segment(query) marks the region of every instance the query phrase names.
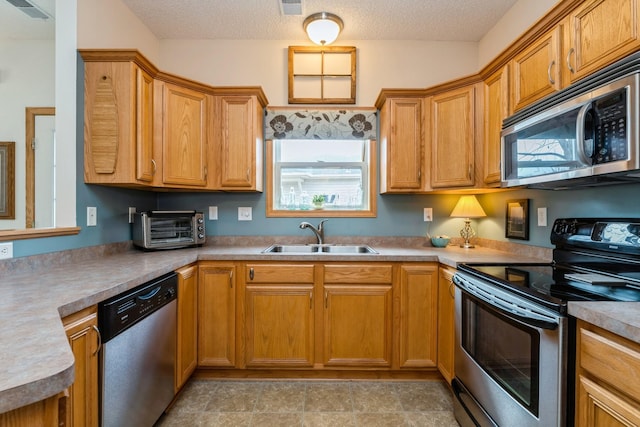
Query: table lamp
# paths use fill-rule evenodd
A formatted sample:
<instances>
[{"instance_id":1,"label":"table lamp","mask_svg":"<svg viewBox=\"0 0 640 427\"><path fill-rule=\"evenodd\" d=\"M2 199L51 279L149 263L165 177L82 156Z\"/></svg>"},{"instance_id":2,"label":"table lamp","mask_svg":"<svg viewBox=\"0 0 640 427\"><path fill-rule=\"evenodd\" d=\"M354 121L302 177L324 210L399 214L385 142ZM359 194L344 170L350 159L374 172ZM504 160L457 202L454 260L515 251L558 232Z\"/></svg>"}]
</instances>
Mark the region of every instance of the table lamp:
<instances>
[{"instance_id":1,"label":"table lamp","mask_svg":"<svg viewBox=\"0 0 640 427\"><path fill-rule=\"evenodd\" d=\"M450 215L450 217L459 218L465 218L465 223L464 227L460 232L461 237L464 239L464 243L459 246L463 248L474 248L474 245L471 244L469 240L476 235L470 224L470 218L476 218L485 217L486 215L483 209L474 195L465 195L461 196Z\"/></svg>"}]
</instances>

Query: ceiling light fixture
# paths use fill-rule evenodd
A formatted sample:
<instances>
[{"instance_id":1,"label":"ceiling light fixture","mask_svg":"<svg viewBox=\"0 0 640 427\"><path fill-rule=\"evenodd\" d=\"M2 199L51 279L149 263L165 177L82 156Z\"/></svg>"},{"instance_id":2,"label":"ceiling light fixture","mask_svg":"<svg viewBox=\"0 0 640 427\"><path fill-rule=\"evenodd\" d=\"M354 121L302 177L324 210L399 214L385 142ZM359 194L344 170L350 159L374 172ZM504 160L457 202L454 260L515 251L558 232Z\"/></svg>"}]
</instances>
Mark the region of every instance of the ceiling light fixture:
<instances>
[{"instance_id":1,"label":"ceiling light fixture","mask_svg":"<svg viewBox=\"0 0 640 427\"><path fill-rule=\"evenodd\" d=\"M343 28L343 21L336 15L326 12L321 12L310 15L303 21L303 27L311 41L319 45L328 45L334 42Z\"/></svg>"}]
</instances>

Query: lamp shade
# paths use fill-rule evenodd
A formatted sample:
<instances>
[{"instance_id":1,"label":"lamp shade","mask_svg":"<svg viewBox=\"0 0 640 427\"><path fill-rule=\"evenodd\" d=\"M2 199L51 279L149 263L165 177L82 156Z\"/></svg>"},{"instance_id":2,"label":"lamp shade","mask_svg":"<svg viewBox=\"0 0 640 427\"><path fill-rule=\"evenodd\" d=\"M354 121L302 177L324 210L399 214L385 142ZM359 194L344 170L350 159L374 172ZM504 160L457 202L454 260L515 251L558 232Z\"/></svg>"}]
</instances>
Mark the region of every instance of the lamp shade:
<instances>
[{"instance_id":1,"label":"lamp shade","mask_svg":"<svg viewBox=\"0 0 640 427\"><path fill-rule=\"evenodd\" d=\"M343 21L336 15L325 12L321 12L309 16L304 20L303 27L311 41L319 45L328 45L335 41L343 27Z\"/></svg>"},{"instance_id":2,"label":"lamp shade","mask_svg":"<svg viewBox=\"0 0 640 427\"><path fill-rule=\"evenodd\" d=\"M461 218L474 218L485 217L486 215L482 207L474 195L465 195L461 196L450 215L450 217Z\"/></svg>"}]
</instances>

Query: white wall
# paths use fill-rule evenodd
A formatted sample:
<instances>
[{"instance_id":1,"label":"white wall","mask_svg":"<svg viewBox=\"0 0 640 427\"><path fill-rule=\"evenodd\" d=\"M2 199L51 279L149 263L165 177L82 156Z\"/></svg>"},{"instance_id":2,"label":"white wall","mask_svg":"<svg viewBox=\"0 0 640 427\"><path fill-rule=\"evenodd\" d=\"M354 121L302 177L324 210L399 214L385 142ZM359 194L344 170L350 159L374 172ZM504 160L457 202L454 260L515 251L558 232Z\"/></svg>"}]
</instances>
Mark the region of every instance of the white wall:
<instances>
[{"instance_id":1,"label":"white wall","mask_svg":"<svg viewBox=\"0 0 640 427\"><path fill-rule=\"evenodd\" d=\"M489 63L514 41L534 24L560 1L556 0L519 0L503 17L479 42L479 68L483 67Z\"/></svg>"},{"instance_id":2,"label":"white wall","mask_svg":"<svg viewBox=\"0 0 640 427\"><path fill-rule=\"evenodd\" d=\"M3 61L0 65L0 141L15 141L15 164L16 168L15 187L15 208L16 216L15 220L0 220L0 229L25 229L26 180L25 173L26 151L25 132L25 107L53 107L55 103L54 80L55 49L53 40L1 40L0 45L0 57Z\"/></svg>"},{"instance_id":3,"label":"white wall","mask_svg":"<svg viewBox=\"0 0 640 427\"><path fill-rule=\"evenodd\" d=\"M278 106L287 105L287 47L297 45L311 45L308 41L290 40L262 40L258 41L232 40L161 40L160 45L160 59L159 68L168 72L216 86L249 85L262 86L271 105ZM343 40L339 39L335 46L357 46L357 92L356 105L361 106L373 106L381 88L423 88L477 72L477 43L445 42Z\"/></svg>"}]
</instances>

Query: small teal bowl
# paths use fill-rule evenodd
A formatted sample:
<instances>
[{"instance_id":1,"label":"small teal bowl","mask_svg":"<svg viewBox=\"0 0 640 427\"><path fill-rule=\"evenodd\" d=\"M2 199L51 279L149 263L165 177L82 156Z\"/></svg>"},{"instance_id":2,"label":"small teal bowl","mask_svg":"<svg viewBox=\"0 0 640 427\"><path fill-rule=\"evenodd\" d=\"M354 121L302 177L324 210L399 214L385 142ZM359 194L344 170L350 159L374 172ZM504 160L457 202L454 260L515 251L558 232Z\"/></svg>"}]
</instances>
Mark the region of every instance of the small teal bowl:
<instances>
[{"instance_id":1,"label":"small teal bowl","mask_svg":"<svg viewBox=\"0 0 640 427\"><path fill-rule=\"evenodd\" d=\"M431 242L434 247L446 247L449 243L451 238L447 237L431 237Z\"/></svg>"}]
</instances>

